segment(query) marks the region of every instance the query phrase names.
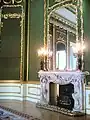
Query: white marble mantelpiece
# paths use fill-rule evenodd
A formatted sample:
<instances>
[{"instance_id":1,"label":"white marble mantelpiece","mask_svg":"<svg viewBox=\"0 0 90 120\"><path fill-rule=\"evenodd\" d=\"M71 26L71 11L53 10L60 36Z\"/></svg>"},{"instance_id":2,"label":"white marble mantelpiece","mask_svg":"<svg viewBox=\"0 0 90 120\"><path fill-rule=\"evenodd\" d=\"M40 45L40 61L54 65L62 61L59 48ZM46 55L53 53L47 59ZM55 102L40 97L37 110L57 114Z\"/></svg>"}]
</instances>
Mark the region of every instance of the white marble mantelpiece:
<instances>
[{"instance_id":1,"label":"white marble mantelpiece","mask_svg":"<svg viewBox=\"0 0 90 120\"><path fill-rule=\"evenodd\" d=\"M74 94L73 92L72 96L74 100L74 107L73 111L77 111L82 112L83 100L83 96L82 98L83 94L83 92L82 88L83 90L83 85L85 76L83 72L77 71L68 72L67 70L67 72L53 71L39 71L38 73L39 75L41 87L41 101L39 101L43 104L48 104L49 102L49 83L52 82L58 84L63 85L71 83L74 85Z\"/></svg>"}]
</instances>

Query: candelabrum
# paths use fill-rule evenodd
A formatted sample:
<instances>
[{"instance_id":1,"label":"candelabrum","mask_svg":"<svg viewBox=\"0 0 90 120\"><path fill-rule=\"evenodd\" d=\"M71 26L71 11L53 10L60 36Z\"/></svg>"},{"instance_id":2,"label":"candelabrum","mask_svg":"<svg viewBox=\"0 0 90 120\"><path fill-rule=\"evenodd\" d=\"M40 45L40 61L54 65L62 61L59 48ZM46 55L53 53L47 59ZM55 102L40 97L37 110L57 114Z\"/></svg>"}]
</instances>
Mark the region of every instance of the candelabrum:
<instances>
[{"instance_id":1,"label":"candelabrum","mask_svg":"<svg viewBox=\"0 0 90 120\"><path fill-rule=\"evenodd\" d=\"M73 53L76 58L77 56L77 69L82 70L83 70L83 57L85 46L83 45L80 44L82 43L76 43L76 47L74 48L73 49Z\"/></svg>"},{"instance_id":2,"label":"candelabrum","mask_svg":"<svg viewBox=\"0 0 90 120\"><path fill-rule=\"evenodd\" d=\"M82 64L83 66L82 54L78 54L77 57L77 69L82 70L82 66L83 68Z\"/></svg>"},{"instance_id":3,"label":"candelabrum","mask_svg":"<svg viewBox=\"0 0 90 120\"><path fill-rule=\"evenodd\" d=\"M40 69L43 70L47 71L48 70L47 65L47 63L48 65L47 60L48 55L49 57L52 56L52 51L48 51L48 50L44 48L40 48L38 51L38 55L40 58Z\"/></svg>"}]
</instances>

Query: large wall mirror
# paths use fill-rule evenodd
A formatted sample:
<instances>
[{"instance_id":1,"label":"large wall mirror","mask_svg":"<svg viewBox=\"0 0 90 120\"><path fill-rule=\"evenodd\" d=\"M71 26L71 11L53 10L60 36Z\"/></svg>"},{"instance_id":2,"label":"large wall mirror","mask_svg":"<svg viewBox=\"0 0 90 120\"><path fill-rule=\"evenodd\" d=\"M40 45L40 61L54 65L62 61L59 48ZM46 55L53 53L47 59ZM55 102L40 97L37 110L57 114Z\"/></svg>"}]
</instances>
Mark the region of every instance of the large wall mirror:
<instances>
[{"instance_id":1,"label":"large wall mirror","mask_svg":"<svg viewBox=\"0 0 90 120\"><path fill-rule=\"evenodd\" d=\"M48 6L46 3L47 8L46 9L47 11L45 12L46 18L44 22L45 23L44 36L44 45L47 46L48 51L52 51L53 53L51 57L47 56L47 61L48 65L47 65L49 70L65 70L69 69L72 70L76 70L77 68L78 57L75 53L75 49L78 42L83 43L83 21L81 20L82 14L81 15L82 9L82 4L81 0L78 0L77 2L74 0L60 0L52 2L50 1L52 0L48 0ZM81 56L82 61L83 60L83 56Z\"/></svg>"}]
</instances>

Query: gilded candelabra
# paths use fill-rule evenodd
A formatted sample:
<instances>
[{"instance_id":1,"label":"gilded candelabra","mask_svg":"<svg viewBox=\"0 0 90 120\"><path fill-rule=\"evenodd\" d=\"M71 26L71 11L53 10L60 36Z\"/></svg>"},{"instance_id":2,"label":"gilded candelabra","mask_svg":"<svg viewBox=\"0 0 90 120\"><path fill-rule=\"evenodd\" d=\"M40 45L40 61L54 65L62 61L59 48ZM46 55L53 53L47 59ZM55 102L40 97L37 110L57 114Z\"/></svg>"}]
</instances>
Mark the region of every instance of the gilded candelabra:
<instances>
[{"instance_id":1,"label":"gilded candelabra","mask_svg":"<svg viewBox=\"0 0 90 120\"><path fill-rule=\"evenodd\" d=\"M76 42L76 46L77 47L73 48L73 53L76 58L77 56L77 69L82 70L83 70L83 56L85 47L83 42L83 44L82 44L78 42L77 44Z\"/></svg>"},{"instance_id":2,"label":"gilded candelabra","mask_svg":"<svg viewBox=\"0 0 90 120\"><path fill-rule=\"evenodd\" d=\"M43 70L48 70L47 66L48 62L47 64L47 58L51 56L52 56L52 51L48 51L48 50L44 48L40 48L38 51L38 56L39 56L41 61L40 62L40 69Z\"/></svg>"}]
</instances>

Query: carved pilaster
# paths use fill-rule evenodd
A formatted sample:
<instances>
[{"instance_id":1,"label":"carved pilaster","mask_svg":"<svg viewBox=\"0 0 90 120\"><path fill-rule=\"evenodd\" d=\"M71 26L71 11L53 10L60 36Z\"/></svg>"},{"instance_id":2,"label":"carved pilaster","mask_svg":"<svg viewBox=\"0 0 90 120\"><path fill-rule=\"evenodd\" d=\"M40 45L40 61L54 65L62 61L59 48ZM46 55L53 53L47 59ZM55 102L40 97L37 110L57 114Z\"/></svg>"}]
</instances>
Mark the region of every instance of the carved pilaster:
<instances>
[{"instance_id":1,"label":"carved pilaster","mask_svg":"<svg viewBox=\"0 0 90 120\"><path fill-rule=\"evenodd\" d=\"M55 44L56 46L55 42L56 44L55 32L55 25L53 23L53 70L57 69L56 68L56 49Z\"/></svg>"}]
</instances>

